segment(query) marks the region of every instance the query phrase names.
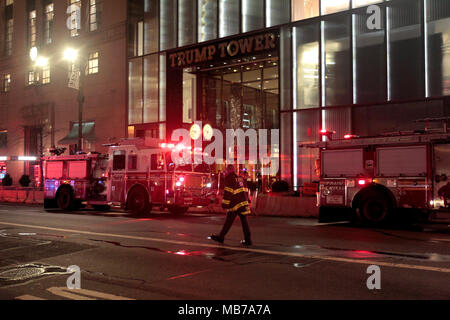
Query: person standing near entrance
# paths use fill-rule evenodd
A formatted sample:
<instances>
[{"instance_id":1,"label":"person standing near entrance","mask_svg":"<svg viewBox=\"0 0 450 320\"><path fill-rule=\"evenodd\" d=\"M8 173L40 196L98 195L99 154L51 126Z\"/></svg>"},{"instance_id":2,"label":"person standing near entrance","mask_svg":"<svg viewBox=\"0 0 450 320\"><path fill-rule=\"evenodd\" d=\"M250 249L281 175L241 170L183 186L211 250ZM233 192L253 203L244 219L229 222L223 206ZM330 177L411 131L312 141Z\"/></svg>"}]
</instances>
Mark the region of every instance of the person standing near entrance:
<instances>
[{"instance_id":1,"label":"person standing near entrance","mask_svg":"<svg viewBox=\"0 0 450 320\"><path fill-rule=\"evenodd\" d=\"M250 214L248 192L243 178L237 175L235 167L233 165L229 165L226 170L225 185L222 207L227 210L227 217L221 232L218 235L214 234L208 238L223 244L226 235L232 226L237 215L241 221L244 234L244 239L240 243L247 246L252 245L251 234L246 215Z\"/></svg>"}]
</instances>

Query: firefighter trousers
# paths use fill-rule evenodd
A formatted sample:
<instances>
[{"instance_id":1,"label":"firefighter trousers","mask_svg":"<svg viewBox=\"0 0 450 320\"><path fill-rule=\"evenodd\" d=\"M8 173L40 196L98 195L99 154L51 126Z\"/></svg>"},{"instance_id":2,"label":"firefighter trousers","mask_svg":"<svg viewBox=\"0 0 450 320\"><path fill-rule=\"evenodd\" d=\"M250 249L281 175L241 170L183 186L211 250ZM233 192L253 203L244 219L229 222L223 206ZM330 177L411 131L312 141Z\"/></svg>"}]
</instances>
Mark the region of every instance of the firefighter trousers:
<instances>
[{"instance_id":1,"label":"firefighter trousers","mask_svg":"<svg viewBox=\"0 0 450 320\"><path fill-rule=\"evenodd\" d=\"M232 226L235 220L236 216L239 216L242 226L245 240L248 242L251 242L251 234L247 218L245 215L241 214L236 211L230 211L227 213L227 217L224 225L222 230L220 234L220 238L224 239L227 233L228 233Z\"/></svg>"}]
</instances>

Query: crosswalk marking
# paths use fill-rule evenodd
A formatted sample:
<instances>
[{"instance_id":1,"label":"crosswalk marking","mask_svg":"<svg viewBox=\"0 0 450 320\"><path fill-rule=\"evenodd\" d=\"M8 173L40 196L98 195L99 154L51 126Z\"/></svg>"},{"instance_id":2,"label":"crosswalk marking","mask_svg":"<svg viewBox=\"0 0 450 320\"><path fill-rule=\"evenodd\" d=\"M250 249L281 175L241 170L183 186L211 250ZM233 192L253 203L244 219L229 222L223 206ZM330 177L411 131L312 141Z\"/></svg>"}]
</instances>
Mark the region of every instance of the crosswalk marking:
<instances>
[{"instance_id":1,"label":"crosswalk marking","mask_svg":"<svg viewBox=\"0 0 450 320\"><path fill-rule=\"evenodd\" d=\"M101 299L102 300L135 300L130 298L119 296L114 295L101 292L84 289L76 289L72 290L65 287L52 287L47 289L47 291L56 296L72 300L84 300L84 301ZM48 300L46 299L30 295L23 295L15 298L17 300L25 300L29 301L34 300Z\"/></svg>"},{"instance_id":2,"label":"crosswalk marking","mask_svg":"<svg viewBox=\"0 0 450 320\"><path fill-rule=\"evenodd\" d=\"M14 298L17 300L24 300L28 301L37 300L35 301L40 300L45 300L45 299L37 297L30 295L24 295Z\"/></svg>"}]
</instances>

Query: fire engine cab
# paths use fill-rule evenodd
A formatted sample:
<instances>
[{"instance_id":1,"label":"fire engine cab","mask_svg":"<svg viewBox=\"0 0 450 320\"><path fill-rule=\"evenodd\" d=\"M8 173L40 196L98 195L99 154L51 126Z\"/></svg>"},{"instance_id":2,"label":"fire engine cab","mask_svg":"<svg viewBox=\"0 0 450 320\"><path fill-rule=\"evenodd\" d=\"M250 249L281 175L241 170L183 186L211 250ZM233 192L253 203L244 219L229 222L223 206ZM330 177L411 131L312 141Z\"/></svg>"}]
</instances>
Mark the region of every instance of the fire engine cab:
<instances>
[{"instance_id":1,"label":"fire engine cab","mask_svg":"<svg viewBox=\"0 0 450 320\"><path fill-rule=\"evenodd\" d=\"M432 218L443 212L445 217L450 208L450 133L445 124L443 129L426 130L419 132L409 132L362 138L348 135L342 140L332 140L300 146L319 149L319 158L315 166L320 179L318 196L319 220L324 222L354 219L369 225L379 225L401 216L409 219L416 213L425 213L426 218Z\"/></svg>"},{"instance_id":2,"label":"fire engine cab","mask_svg":"<svg viewBox=\"0 0 450 320\"><path fill-rule=\"evenodd\" d=\"M200 165L177 163L172 162L172 151L181 145L162 143L159 139L130 139L121 141L118 145L110 146L108 172L108 200L112 205L125 207L136 215L144 215L150 212L153 206L157 206L163 209L167 208L171 212L176 214L185 213L190 207L207 206L216 201L217 193L212 177L211 168L205 164Z\"/></svg>"}]
</instances>

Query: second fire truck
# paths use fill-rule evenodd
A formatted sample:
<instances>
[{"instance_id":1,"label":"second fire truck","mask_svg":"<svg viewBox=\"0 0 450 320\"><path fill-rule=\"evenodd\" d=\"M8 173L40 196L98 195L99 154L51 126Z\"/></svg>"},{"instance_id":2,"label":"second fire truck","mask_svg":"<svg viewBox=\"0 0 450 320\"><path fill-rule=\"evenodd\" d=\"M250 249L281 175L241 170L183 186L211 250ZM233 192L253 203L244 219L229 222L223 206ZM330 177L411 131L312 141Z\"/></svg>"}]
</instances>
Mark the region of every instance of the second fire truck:
<instances>
[{"instance_id":1,"label":"second fire truck","mask_svg":"<svg viewBox=\"0 0 450 320\"><path fill-rule=\"evenodd\" d=\"M301 147L319 148L319 159L316 166L320 179L318 197L319 214L321 222L347 219L356 219L368 225L379 225L397 218L409 220L414 215L425 213L425 217L428 218L441 214L445 217L450 208L450 133L444 124L444 129L392 134L375 137L360 138L348 135L346 139L321 142ZM445 121L449 119L436 119Z\"/></svg>"}]
</instances>

